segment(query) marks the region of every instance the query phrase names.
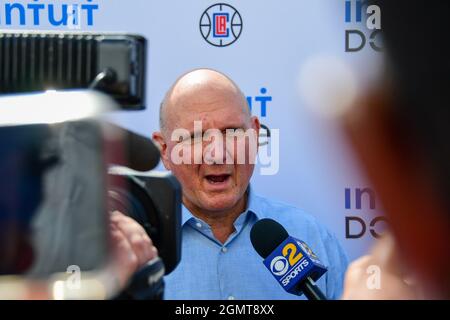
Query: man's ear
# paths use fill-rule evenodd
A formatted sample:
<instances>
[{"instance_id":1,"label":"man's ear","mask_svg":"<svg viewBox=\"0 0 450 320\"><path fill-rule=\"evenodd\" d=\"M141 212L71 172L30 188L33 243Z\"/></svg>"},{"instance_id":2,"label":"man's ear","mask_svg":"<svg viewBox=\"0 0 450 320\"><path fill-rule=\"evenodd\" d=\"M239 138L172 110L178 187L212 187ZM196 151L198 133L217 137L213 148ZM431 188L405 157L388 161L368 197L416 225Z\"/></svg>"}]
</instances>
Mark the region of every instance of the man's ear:
<instances>
[{"instance_id":1,"label":"man's ear","mask_svg":"<svg viewBox=\"0 0 450 320\"><path fill-rule=\"evenodd\" d=\"M252 116L251 119L251 127L256 130L258 134L259 134L259 133L261 126L259 119L257 116Z\"/></svg>"},{"instance_id":2,"label":"man's ear","mask_svg":"<svg viewBox=\"0 0 450 320\"><path fill-rule=\"evenodd\" d=\"M259 137L261 126L259 119L257 116L252 116L251 119L251 127L256 131L257 139L257 150L259 150Z\"/></svg>"},{"instance_id":3,"label":"man's ear","mask_svg":"<svg viewBox=\"0 0 450 320\"><path fill-rule=\"evenodd\" d=\"M168 152L168 147L163 136L161 132L155 132L152 134L152 138L156 145L160 151L161 157L164 167L168 170L170 170L170 164Z\"/></svg>"}]
</instances>

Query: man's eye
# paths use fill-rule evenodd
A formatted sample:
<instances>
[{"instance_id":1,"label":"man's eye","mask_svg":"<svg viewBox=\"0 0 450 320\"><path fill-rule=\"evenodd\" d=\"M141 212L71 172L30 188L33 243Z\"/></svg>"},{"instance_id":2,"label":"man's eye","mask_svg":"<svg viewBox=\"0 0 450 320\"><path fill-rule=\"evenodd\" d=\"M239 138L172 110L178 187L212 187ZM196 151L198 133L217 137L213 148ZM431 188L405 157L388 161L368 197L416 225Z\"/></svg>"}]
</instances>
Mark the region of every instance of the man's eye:
<instances>
[{"instance_id":1,"label":"man's eye","mask_svg":"<svg viewBox=\"0 0 450 320\"><path fill-rule=\"evenodd\" d=\"M183 144L190 143L191 138L189 136L187 137L179 137L178 141L176 142L180 144L181 143Z\"/></svg>"},{"instance_id":2,"label":"man's eye","mask_svg":"<svg viewBox=\"0 0 450 320\"><path fill-rule=\"evenodd\" d=\"M241 128L235 128L231 129L227 129L228 131L227 130L228 135L226 136L235 137L240 137L244 135L245 135L245 130Z\"/></svg>"},{"instance_id":3,"label":"man's eye","mask_svg":"<svg viewBox=\"0 0 450 320\"><path fill-rule=\"evenodd\" d=\"M179 144L192 145L200 142L200 143L202 142L202 138L192 136L188 136L186 137L180 137Z\"/></svg>"}]
</instances>

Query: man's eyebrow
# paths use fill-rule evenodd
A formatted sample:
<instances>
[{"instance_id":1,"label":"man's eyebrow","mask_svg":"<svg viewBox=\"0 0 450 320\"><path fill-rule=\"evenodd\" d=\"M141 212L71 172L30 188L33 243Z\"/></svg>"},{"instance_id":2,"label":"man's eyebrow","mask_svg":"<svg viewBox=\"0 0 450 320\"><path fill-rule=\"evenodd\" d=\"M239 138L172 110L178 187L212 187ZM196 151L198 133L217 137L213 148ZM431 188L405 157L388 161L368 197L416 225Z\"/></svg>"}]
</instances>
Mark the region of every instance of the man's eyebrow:
<instances>
[{"instance_id":1,"label":"man's eyebrow","mask_svg":"<svg viewBox=\"0 0 450 320\"><path fill-rule=\"evenodd\" d=\"M225 126L218 128L211 128L203 130L202 131L201 133L202 135L207 131L212 129L215 130L223 131L228 130L238 130L240 129L245 130L245 126L242 122L242 124L235 125L231 125ZM194 131L189 131L190 136L193 138L196 132Z\"/></svg>"},{"instance_id":2,"label":"man's eyebrow","mask_svg":"<svg viewBox=\"0 0 450 320\"><path fill-rule=\"evenodd\" d=\"M225 126L222 128L218 130L224 131L229 130L245 130L245 124L243 123L239 124L237 124Z\"/></svg>"},{"instance_id":3,"label":"man's eyebrow","mask_svg":"<svg viewBox=\"0 0 450 320\"><path fill-rule=\"evenodd\" d=\"M233 129L231 130L245 129L245 125L243 124L238 125L228 126L223 129L224 130Z\"/></svg>"}]
</instances>

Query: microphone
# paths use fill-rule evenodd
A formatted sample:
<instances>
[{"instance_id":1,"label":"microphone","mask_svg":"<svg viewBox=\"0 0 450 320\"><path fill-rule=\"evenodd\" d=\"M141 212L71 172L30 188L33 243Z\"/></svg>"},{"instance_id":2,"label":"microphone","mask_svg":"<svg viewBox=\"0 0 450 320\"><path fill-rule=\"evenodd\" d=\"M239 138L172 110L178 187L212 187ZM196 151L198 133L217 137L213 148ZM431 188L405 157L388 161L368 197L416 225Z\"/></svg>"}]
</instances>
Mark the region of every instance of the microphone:
<instances>
[{"instance_id":1,"label":"microphone","mask_svg":"<svg viewBox=\"0 0 450 320\"><path fill-rule=\"evenodd\" d=\"M136 171L145 172L149 171L156 167L160 160L160 152L152 140L132 131L128 130L108 121L107 125L110 129L119 134L123 140L125 157L121 158L119 157L114 159L113 164L130 168Z\"/></svg>"},{"instance_id":2,"label":"microphone","mask_svg":"<svg viewBox=\"0 0 450 320\"><path fill-rule=\"evenodd\" d=\"M271 219L260 219L252 228L250 237L253 247L264 260L264 264L284 290L292 294L299 295L303 294L310 300L328 300L315 283L327 270L327 269L307 245L306 243L302 241L290 236L283 226L277 222Z\"/></svg>"},{"instance_id":3,"label":"microphone","mask_svg":"<svg viewBox=\"0 0 450 320\"><path fill-rule=\"evenodd\" d=\"M152 140L141 135L124 129L125 133L125 142L127 147L126 150L128 155L129 167L137 171L145 172L151 170L159 164L160 158L160 153L158 149L152 141Z\"/></svg>"}]
</instances>

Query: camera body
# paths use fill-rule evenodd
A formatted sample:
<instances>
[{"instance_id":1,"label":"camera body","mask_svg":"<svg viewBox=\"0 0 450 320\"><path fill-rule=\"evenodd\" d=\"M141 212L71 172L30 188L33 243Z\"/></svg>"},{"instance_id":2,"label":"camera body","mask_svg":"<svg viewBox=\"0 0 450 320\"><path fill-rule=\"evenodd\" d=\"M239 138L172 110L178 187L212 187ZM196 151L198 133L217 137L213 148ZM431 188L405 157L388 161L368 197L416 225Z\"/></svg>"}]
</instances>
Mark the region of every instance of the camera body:
<instances>
[{"instance_id":1,"label":"camera body","mask_svg":"<svg viewBox=\"0 0 450 320\"><path fill-rule=\"evenodd\" d=\"M181 188L177 180L169 173L150 172L159 162L159 151L150 139L116 126L109 121L108 114L116 110L133 110L145 108L145 72L147 48L145 39L139 36L124 34L9 32L0 34L0 153L3 157L0 162L0 170L5 176L0 186L0 240L0 284L5 278L1 275L18 275L47 281L64 276L75 266L83 272L94 275L95 280L108 278L97 274L99 270L106 270L111 257L110 252L108 214L115 209L130 216L143 226L158 249L161 260L150 262L135 274L122 297L137 299L158 299L163 297L163 276L173 271L181 258ZM106 297L116 297L118 292L105 280ZM30 200L36 200L24 211L20 206ZM84 298L83 294L71 292L72 296ZM84 290L88 295L94 290Z\"/></svg>"},{"instance_id":2,"label":"camera body","mask_svg":"<svg viewBox=\"0 0 450 320\"><path fill-rule=\"evenodd\" d=\"M174 270L181 257L181 233L180 229L181 223L181 186L175 177L171 173L157 172L139 172L126 167L120 167L116 166L109 169L109 178L108 195L109 207L111 211L117 210L126 214L134 219L143 227L158 249L159 255L164 262L165 269L165 273L168 274Z\"/></svg>"}]
</instances>

